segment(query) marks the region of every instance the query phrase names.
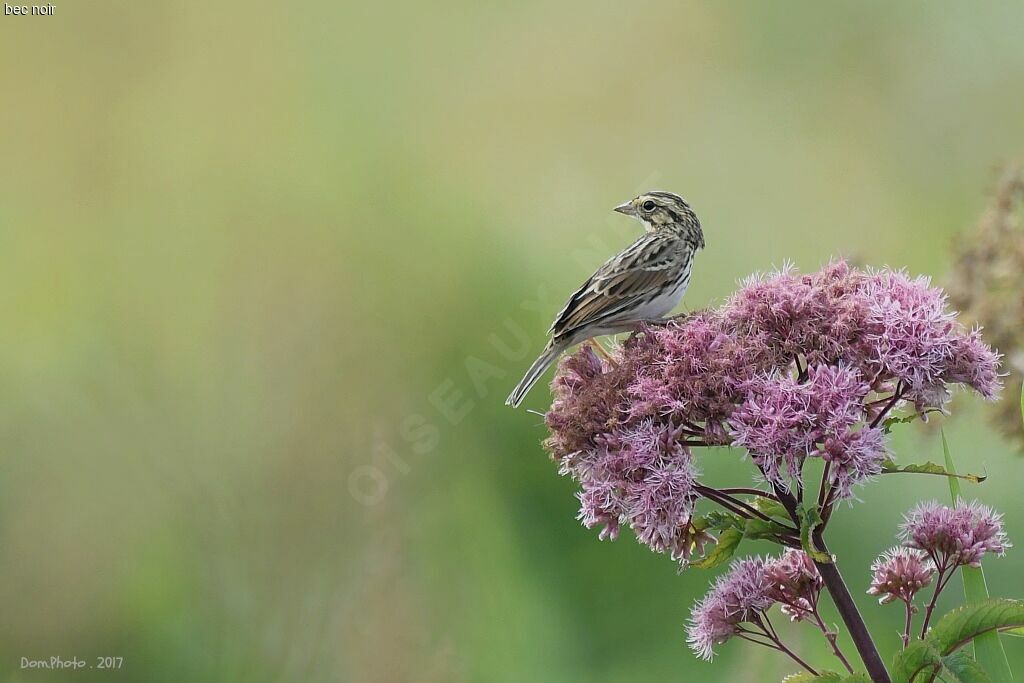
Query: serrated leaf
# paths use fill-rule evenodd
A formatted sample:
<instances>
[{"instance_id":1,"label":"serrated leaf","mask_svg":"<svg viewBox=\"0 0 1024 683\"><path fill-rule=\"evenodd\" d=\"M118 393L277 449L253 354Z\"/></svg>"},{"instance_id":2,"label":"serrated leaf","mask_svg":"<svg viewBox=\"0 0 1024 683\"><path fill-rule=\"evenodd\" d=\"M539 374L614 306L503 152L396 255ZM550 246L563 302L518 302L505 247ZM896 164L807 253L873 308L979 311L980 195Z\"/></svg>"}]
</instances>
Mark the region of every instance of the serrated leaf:
<instances>
[{"instance_id":1,"label":"serrated leaf","mask_svg":"<svg viewBox=\"0 0 1024 683\"><path fill-rule=\"evenodd\" d=\"M780 524L759 519L751 519L746 521L744 529L744 538L752 540L777 540L778 536L792 533L792 529L784 526Z\"/></svg>"},{"instance_id":2,"label":"serrated leaf","mask_svg":"<svg viewBox=\"0 0 1024 683\"><path fill-rule=\"evenodd\" d=\"M930 676L940 670L943 665L941 655L931 643L919 640L913 642L895 657L892 669L893 683L912 683L916 680L927 680L926 676Z\"/></svg>"},{"instance_id":3,"label":"serrated leaf","mask_svg":"<svg viewBox=\"0 0 1024 683\"><path fill-rule=\"evenodd\" d=\"M923 683L936 680L948 683L991 683L990 679L978 663L965 652L958 652L942 655L940 649L926 639L925 641L916 641L896 657L893 669L893 683Z\"/></svg>"},{"instance_id":4,"label":"serrated leaf","mask_svg":"<svg viewBox=\"0 0 1024 683\"><path fill-rule=\"evenodd\" d=\"M745 521L744 519L732 513L715 510L704 515L692 519L691 523L696 530L701 531L723 531L730 528L743 529Z\"/></svg>"},{"instance_id":5,"label":"serrated leaf","mask_svg":"<svg viewBox=\"0 0 1024 683\"><path fill-rule=\"evenodd\" d=\"M862 675L858 674L852 677L844 678L841 674L830 671L825 671L818 675L805 672L789 675L783 679L783 683L860 683L862 680L865 683L870 683L870 680Z\"/></svg>"},{"instance_id":6,"label":"serrated leaf","mask_svg":"<svg viewBox=\"0 0 1024 683\"><path fill-rule=\"evenodd\" d=\"M974 642L975 658L989 674L994 683L1011 683L1013 679L1012 671L997 632L992 631L977 637ZM979 603L988 599L989 595L984 573L981 567L963 566L961 570L964 588L965 598L968 603ZM946 469L952 472L956 470L944 431L940 431ZM954 506L961 498L959 481L954 478L947 478Z\"/></svg>"},{"instance_id":7,"label":"serrated leaf","mask_svg":"<svg viewBox=\"0 0 1024 683\"><path fill-rule=\"evenodd\" d=\"M939 677L950 680L954 683L991 683L991 679L980 665L968 654L964 651L958 651L942 658L944 673Z\"/></svg>"},{"instance_id":8,"label":"serrated leaf","mask_svg":"<svg viewBox=\"0 0 1024 683\"><path fill-rule=\"evenodd\" d=\"M882 465L882 474L904 473L915 474L929 474L961 479L977 484L985 481L988 476L972 474L965 474L961 475L951 471L946 467L930 462L910 464L902 467L898 466L893 460L887 458Z\"/></svg>"},{"instance_id":9,"label":"serrated leaf","mask_svg":"<svg viewBox=\"0 0 1024 683\"><path fill-rule=\"evenodd\" d=\"M949 654L982 635L1008 629L1024 627L1024 602L1017 600L996 598L977 603L971 603L955 609L942 617L929 632L925 639L943 655Z\"/></svg>"},{"instance_id":10,"label":"serrated leaf","mask_svg":"<svg viewBox=\"0 0 1024 683\"><path fill-rule=\"evenodd\" d=\"M916 413L914 413L909 415L900 417L901 416L893 416L885 419L882 424L883 433L887 434L891 433L893 427L898 424L904 424L912 422L920 416Z\"/></svg>"},{"instance_id":11,"label":"serrated leaf","mask_svg":"<svg viewBox=\"0 0 1024 683\"><path fill-rule=\"evenodd\" d=\"M761 512L786 524L790 524L792 521L786 508L778 501L760 497L754 503L754 507Z\"/></svg>"},{"instance_id":12,"label":"serrated leaf","mask_svg":"<svg viewBox=\"0 0 1024 683\"><path fill-rule=\"evenodd\" d=\"M829 556L813 547L811 537L815 528L820 524L822 520L817 506L806 507L802 502L797 509L798 516L800 520L800 539L802 548L807 555L817 562L826 563L833 562Z\"/></svg>"},{"instance_id":13,"label":"serrated leaf","mask_svg":"<svg viewBox=\"0 0 1024 683\"><path fill-rule=\"evenodd\" d=\"M690 563L689 567L700 569L709 569L717 567L731 559L744 536L744 531L734 528L729 528L722 532L718 539L717 543L712 551L698 561Z\"/></svg>"}]
</instances>

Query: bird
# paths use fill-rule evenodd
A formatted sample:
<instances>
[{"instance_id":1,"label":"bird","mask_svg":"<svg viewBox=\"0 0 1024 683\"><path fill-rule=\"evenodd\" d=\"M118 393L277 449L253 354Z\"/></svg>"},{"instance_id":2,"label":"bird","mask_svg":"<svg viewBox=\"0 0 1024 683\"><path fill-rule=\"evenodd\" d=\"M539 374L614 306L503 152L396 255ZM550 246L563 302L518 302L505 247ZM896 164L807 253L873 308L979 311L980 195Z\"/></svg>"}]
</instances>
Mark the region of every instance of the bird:
<instances>
[{"instance_id":1,"label":"bird","mask_svg":"<svg viewBox=\"0 0 1024 683\"><path fill-rule=\"evenodd\" d=\"M694 256L705 244L700 221L691 206L679 195L663 191L649 191L615 207L614 211L636 219L644 225L644 234L626 248L603 264L571 295L548 331L549 340L544 349L506 400L505 405L518 407L535 383L566 349L599 336L635 330L642 324L665 323L664 316L676 307L685 293L690 281Z\"/></svg>"}]
</instances>

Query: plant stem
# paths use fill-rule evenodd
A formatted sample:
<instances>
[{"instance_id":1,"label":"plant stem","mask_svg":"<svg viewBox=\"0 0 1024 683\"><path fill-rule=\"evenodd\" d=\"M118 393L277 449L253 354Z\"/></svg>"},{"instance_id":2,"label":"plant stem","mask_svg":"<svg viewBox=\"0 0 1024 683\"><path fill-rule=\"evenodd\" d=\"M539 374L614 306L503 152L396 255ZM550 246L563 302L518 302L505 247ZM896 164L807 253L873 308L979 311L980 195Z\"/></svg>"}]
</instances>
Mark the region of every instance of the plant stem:
<instances>
[{"instance_id":1,"label":"plant stem","mask_svg":"<svg viewBox=\"0 0 1024 683\"><path fill-rule=\"evenodd\" d=\"M745 516L749 518L756 517L766 522L770 523L775 522L771 518L755 508L719 490L697 483L696 488L697 492L722 505L728 504L737 507L745 512ZM788 529L788 531L797 532L797 529ZM737 512L734 508L732 511Z\"/></svg>"},{"instance_id":2,"label":"plant stem","mask_svg":"<svg viewBox=\"0 0 1024 683\"><path fill-rule=\"evenodd\" d=\"M718 489L720 492L728 494L747 494L761 497L778 502L778 499L770 493L756 488L736 487Z\"/></svg>"},{"instance_id":3,"label":"plant stem","mask_svg":"<svg viewBox=\"0 0 1024 683\"><path fill-rule=\"evenodd\" d=\"M781 640L776 640L777 645L779 650L788 655L788 656L813 675L817 676L819 673L782 643Z\"/></svg>"},{"instance_id":4,"label":"plant stem","mask_svg":"<svg viewBox=\"0 0 1024 683\"><path fill-rule=\"evenodd\" d=\"M906 612L904 632L902 636L903 644L903 649L907 648L909 644L911 636L913 608L912 602L910 599L905 601Z\"/></svg>"},{"instance_id":5,"label":"plant stem","mask_svg":"<svg viewBox=\"0 0 1024 683\"><path fill-rule=\"evenodd\" d=\"M823 510L824 509L827 497L830 492L829 487L830 481L829 481L831 466L831 460L827 460L824 467L819 488L818 503L819 509Z\"/></svg>"},{"instance_id":6,"label":"plant stem","mask_svg":"<svg viewBox=\"0 0 1024 683\"><path fill-rule=\"evenodd\" d=\"M892 683L887 671L862 617L836 564L832 562L826 563L815 563L820 573L838 611L850 633L859 654L873 683ZM814 533L815 544L819 550L828 554L828 551L820 534Z\"/></svg>"},{"instance_id":7,"label":"plant stem","mask_svg":"<svg viewBox=\"0 0 1024 683\"><path fill-rule=\"evenodd\" d=\"M888 403L883 408L871 423L870 427L874 428L879 424L902 397L902 392L903 392L901 383L898 384Z\"/></svg>"},{"instance_id":8,"label":"plant stem","mask_svg":"<svg viewBox=\"0 0 1024 683\"><path fill-rule=\"evenodd\" d=\"M817 567L843 621L850 633L858 652L873 683L891 683L891 679L849 590L834 562L822 563L814 562ZM776 486L773 490L796 524L800 524L795 497ZM818 550L829 555L820 528L812 533L812 539Z\"/></svg>"},{"instance_id":9,"label":"plant stem","mask_svg":"<svg viewBox=\"0 0 1024 683\"><path fill-rule=\"evenodd\" d=\"M781 641L774 629L767 620L767 615L762 613L762 617L754 617L749 623L757 627L760 631L741 630L738 635L746 640L780 651L788 656L799 665L815 676L819 675L817 671L797 655ZM749 636L765 637L771 644L756 640Z\"/></svg>"},{"instance_id":10,"label":"plant stem","mask_svg":"<svg viewBox=\"0 0 1024 683\"><path fill-rule=\"evenodd\" d=\"M955 573L955 565L946 575L946 568L942 567L938 572L934 591L931 599L926 608L925 614L922 627L921 636L923 639L927 633L928 627L939 596L948 582Z\"/></svg>"},{"instance_id":11,"label":"plant stem","mask_svg":"<svg viewBox=\"0 0 1024 683\"><path fill-rule=\"evenodd\" d=\"M855 672L837 644L837 634L829 630L818 613L816 607L813 613L818 626L829 643L834 655L839 659L850 674Z\"/></svg>"}]
</instances>

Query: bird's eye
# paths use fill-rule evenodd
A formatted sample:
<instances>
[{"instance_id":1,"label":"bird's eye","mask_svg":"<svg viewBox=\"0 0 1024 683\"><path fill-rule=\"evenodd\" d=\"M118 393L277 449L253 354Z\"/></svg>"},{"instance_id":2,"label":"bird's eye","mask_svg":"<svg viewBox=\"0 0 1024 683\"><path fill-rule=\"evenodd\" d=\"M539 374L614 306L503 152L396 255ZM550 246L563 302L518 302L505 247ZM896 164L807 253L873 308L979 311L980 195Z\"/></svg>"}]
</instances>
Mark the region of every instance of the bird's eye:
<instances>
[{"instance_id":1,"label":"bird's eye","mask_svg":"<svg viewBox=\"0 0 1024 683\"><path fill-rule=\"evenodd\" d=\"M656 205L653 201L647 200L642 205L643 210L650 212L654 210Z\"/></svg>"}]
</instances>

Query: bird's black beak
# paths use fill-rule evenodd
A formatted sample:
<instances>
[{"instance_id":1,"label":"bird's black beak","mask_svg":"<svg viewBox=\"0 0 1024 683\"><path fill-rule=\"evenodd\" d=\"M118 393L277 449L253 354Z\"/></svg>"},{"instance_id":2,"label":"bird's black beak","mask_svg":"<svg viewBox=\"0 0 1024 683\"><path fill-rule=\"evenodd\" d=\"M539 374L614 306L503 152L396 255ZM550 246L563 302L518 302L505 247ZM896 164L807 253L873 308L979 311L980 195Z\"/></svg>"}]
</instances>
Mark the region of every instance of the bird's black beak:
<instances>
[{"instance_id":1,"label":"bird's black beak","mask_svg":"<svg viewBox=\"0 0 1024 683\"><path fill-rule=\"evenodd\" d=\"M631 200L615 207L614 211L621 213L628 216L635 217L636 215L636 211Z\"/></svg>"}]
</instances>

